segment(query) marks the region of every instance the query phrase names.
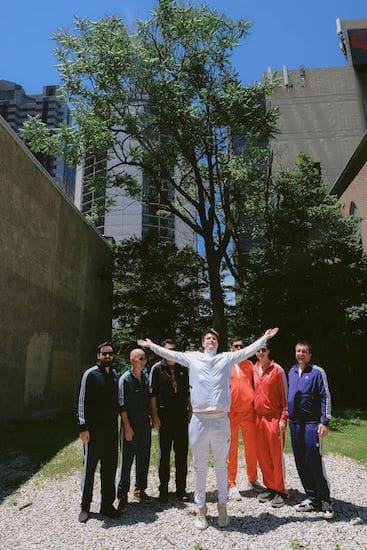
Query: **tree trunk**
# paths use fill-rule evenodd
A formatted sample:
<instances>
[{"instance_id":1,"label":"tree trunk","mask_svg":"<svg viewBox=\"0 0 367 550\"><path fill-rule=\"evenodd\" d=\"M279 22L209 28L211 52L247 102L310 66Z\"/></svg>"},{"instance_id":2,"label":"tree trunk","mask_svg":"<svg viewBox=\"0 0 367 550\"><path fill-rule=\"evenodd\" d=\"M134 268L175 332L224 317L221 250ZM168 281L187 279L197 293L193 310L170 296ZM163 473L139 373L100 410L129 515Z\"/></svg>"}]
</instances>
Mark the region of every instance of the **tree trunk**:
<instances>
[{"instance_id":1,"label":"tree trunk","mask_svg":"<svg viewBox=\"0 0 367 550\"><path fill-rule=\"evenodd\" d=\"M214 249L214 246L210 247L210 243L205 242L208 269L210 292L210 296L212 304L213 314L213 327L218 331L220 336L219 347L220 351L227 351L228 347L228 333L227 320L225 314L225 304L220 275L220 262Z\"/></svg>"}]
</instances>

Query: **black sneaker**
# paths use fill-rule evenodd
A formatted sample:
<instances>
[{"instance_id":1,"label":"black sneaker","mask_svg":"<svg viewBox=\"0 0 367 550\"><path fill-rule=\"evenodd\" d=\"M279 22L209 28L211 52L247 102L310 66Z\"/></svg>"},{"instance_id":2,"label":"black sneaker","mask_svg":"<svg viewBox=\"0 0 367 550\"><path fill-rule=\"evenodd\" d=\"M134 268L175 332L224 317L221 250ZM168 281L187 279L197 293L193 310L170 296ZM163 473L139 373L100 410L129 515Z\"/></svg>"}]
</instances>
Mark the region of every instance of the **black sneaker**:
<instances>
[{"instance_id":1,"label":"black sneaker","mask_svg":"<svg viewBox=\"0 0 367 550\"><path fill-rule=\"evenodd\" d=\"M152 503L152 498L149 496L148 496L144 490L136 489L134 491L134 498L140 502L145 504L149 504Z\"/></svg>"},{"instance_id":2,"label":"black sneaker","mask_svg":"<svg viewBox=\"0 0 367 550\"><path fill-rule=\"evenodd\" d=\"M160 491L159 496L159 502L162 504L164 504L168 502L168 492L164 491Z\"/></svg>"},{"instance_id":3,"label":"black sneaker","mask_svg":"<svg viewBox=\"0 0 367 550\"><path fill-rule=\"evenodd\" d=\"M112 519L118 519L120 516L120 511L115 508L114 507L111 503L110 505L101 505L100 511L100 515L101 514Z\"/></svg>"},{"instance_id":4,"label":"black sneaker","mask_svg":"<svg viewBox=\"0 0 367 550\"><path fill-rule=\"evenodd\" d=\"M89 517L89 511L83 510L82 509L79 515L78 519L80 523L86 523L88 521Z\"/></svg>"},{"instance_id":5,"label":"black sneaker","mask_svg":"<svg viewBox=\"0 0 367 550\"><path fill-rule=\"evenodd\" d=\"M186 491L187 490L177 490L176 493L176 499L179 501L183 502L187 502L189 501L189 497Z\"/></svg>"},{"instance_id":6,"label":"black sneaker","mask_svg":"<svg viewBox=\"0 0 367 550\"><path fill-rule=\"evenodd\" d=\"M127 495L124 495L120 498L117 510L121 513L123 513L127 511L127 507L128 503Z\"/></svg>"}]
</instances>

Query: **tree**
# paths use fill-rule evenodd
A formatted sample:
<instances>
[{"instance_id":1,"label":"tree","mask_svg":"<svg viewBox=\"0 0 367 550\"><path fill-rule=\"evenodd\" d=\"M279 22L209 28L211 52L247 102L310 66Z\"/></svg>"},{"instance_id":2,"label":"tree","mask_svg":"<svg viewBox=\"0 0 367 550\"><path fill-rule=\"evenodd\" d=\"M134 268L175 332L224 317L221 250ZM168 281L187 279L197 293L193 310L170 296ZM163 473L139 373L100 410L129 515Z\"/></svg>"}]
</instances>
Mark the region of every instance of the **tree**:
<instances>
[{"instance_id":1,"label":"tree","mask_svg":"<svg viewBox=\"0 0 367 550\"><path fill-rule=\"evenodd\" d=\"M205 5L198 7L175 0L159 0L148 21L137 20L135 30L130 32L118 16L108 16L96 21L76 19L74 33L62 29L54 35L59 45L56 51L62 83L62 95L71 105L76 127L68 128L64 125L50 133L40 120L29 118L22 134L34 151L64 154L74 164L87 151L101 156L108 151L111 166L107 184L124 186L133 197L141 193L141 175L149 180L152 194L142 198L147 201L156 201L159 211L173 213L186 223L202 240L207 266L214 325L222 334L225 345L227 331L225 298L221 282L221 271L224 266L240 281L231 252L237 237L237 218L234 199L255 167L259 167L258 158L275 124L274 112L265 108L264 98L271 85L265 82L244 87L229 61L232 51L247 34L251 24L242 19L235 22ZM240 153L234 155L232 149L232 135L247 143ZM131 168L138 169L140 179L132 174Z\"/></svg>"},{"instance_id":2,"label":"tree","mask_svg":"<svg viewBox=\"0 0 367 550\"><path fill-rule=\"evenodd\" d=\"M198 335L205 328L211 312L208 302L203 296L203 291L207 286L203 259L190 246L179 251L174 244L153 235L147 235L141 240L134 238L123 241L115 250L114 285L114 302L115 336L122 349L131 349L139 338L147 336L159 342L166 338L171 338L184 349L192 343L197 343Z\"/></svg>"},{"instance_id":3,"label":"tree","mask_svg":"<svg viewBox=\"0 0 367 550\"><path fill-rule=\"evenodd\" d=\"M298 339L306 339L315 345L315 358L327 367L334 387L334 398L346 401L346 388L351 377L347 373L352 357L350 353L351 342L356 347L357 337L365 339L367 333L363 331L363 311L365 316L367 304L367 272L355 218L341 216L341 205L335 196L328 194L326 184L311 159L301 152L293 170L282 172L270 187L270 197L262 198L262 207L258 205L258 224L254 237L257 244L249 253L247 269L247 281L238 306L235 324L237 333L240 325L244 334L256 333L264 326L279 325L281 330L274 344L277 359L288 366L294 362L294 345Z\"/></svg>"}]
</instances>

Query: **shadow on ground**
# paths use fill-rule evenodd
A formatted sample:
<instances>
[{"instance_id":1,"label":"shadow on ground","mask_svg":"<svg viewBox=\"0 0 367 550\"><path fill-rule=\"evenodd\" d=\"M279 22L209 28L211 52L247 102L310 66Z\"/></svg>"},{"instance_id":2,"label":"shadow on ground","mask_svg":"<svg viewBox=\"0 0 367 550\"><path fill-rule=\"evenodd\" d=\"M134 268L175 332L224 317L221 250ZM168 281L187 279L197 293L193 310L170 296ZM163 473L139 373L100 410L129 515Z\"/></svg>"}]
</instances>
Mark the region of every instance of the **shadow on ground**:
<instances>
[{"instance_id":1,"label":"shadow on ground","mask_svg":"<svg viewBox=\"0 0 367 550\"><path fill-rule=\"evenodd\" d=\"M0 424L0 439L1 443L0 460L0 502L13 493L64 447L77 438L76 415L68 411L51 417L25 420L15 420L5 424Z\"/></svg>"}]
</instances>

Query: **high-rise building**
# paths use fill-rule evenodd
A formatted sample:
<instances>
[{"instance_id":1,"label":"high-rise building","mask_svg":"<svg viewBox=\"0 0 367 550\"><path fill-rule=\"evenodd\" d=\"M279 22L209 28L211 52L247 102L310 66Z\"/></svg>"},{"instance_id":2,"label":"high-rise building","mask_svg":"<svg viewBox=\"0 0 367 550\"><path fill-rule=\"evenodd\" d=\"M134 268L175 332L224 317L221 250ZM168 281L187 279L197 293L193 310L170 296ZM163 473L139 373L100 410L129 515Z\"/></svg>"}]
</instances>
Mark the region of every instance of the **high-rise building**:
<instances>
[{"instance_id":1,"label":"high-rise building","mask_svg":"<svg viewBox=\"0 0 367 550\"><path fill-rule=\"evenodd\" d=\"M296 70L289 70L285 65L279 74L269 69L269 75L278 81L279 85L272 96L268 98L268 102L279 109L278 132L270 142L274 153L274 167L275 173L283 168L288 169L292 167L299 151L305 151L320 167L322 174L332 187L359 143L367 128L367 19L344 21L337 20L337 31L342 52L346 60L346 66L308 69L302 65Z\"/></svg>"},{"instance_id":2,"label":"high-rise building","mask_svg":"<svg viewBox=\"0 0 367 550\"><path fill-rule=\"evenodd\" d=\"M18 133L23 123L26 119L28 115L39 115L41 119L50 129L54 128L62 122L71 123L70 112L68 107L65 101L57 96L57 86L43 86L43 94L35 94L27 95L21 85L5 80L0 80L0 113L14 131ZM75 169L69 167L61 157L56 157L43 154L35 154L37 158L54 179L58 187L73 201L75 189Z\"/></svg>"},{"instance_id":3,"label":"high-rise building","mask_svg":"<svg viewBox=\"0 0 367 550\"><path fill-rule=\"evenodd\" d=\"M125 239L132 237L140 238L148 233L153 232L163 238L171 240L180 249L188 245L196 249L196 234L174 214L163 215L159 209L159 198L153 196L149 180L142 175L136 168L130 168L131 174L136 176L142 185L142 195L138 198L133 198L121 187L104 188L100 187L98 192L91 188L88 178L97 176L103 182L108 171L114 163L113 159L104 157L98 158L91 156L86 156L83 162L78 167L76 173L76 183L75 204L80 211L90 217L101 233L107 237L111 237L118 243ZM166 190L170 199L173 199L173 189L168 186Z\"/></svg>"}]
</instances>

